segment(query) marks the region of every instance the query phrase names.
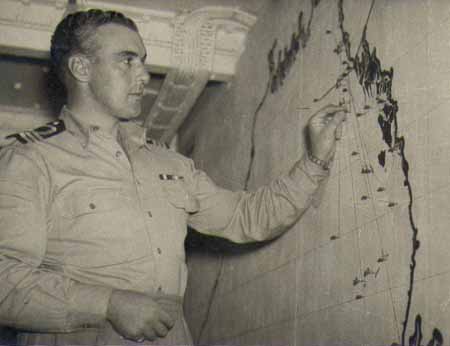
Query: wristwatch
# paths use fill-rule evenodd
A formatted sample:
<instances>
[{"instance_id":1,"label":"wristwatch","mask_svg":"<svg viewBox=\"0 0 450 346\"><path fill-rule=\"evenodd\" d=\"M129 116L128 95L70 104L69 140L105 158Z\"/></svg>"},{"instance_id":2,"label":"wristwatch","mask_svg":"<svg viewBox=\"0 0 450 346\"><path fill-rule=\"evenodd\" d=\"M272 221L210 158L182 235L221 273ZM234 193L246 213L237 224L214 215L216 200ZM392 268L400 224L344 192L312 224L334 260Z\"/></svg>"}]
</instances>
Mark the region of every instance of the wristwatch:
<instances>
[{"instance_id":1,"label":"wristwatch","mask_svg":"<svg viewBox=\"0 0 450 346\"><path fill-rule=\"evenodd\" d=\"M323 169L325 170L329 170L329 162L323 161L325 160L320 159L315 156L309 151L308 152L308 156L309 160L318 165Z\"/></svg>"}]
</instances>

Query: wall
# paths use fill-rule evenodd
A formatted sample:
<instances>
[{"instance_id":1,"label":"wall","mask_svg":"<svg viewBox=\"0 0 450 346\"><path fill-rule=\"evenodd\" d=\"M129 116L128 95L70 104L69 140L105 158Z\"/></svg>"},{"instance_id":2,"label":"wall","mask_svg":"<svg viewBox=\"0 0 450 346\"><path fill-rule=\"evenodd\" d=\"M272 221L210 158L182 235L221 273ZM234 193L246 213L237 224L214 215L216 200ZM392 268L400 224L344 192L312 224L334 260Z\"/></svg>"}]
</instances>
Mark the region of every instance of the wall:
<instances>
[{"instance_id":1,"label":"wall","mask_svg":"<svg viewBox=\"0 0 450 346\"><path fill-rule=\"evenodd\" d=\"M301 221L280 239L255 249L235 248L226 254L194 251L188 259L191 272L186 300L186 313L195 338L201 345L423 345L450 345L450 237L449 233L450 173L449 153L450 113L449 87L450 75L450 3L445 0L336 0L266 1L264 10L250 35L235 78L229 85L211 85L203 94L180 136L180 144L188 147L198 166L206 171L219 184L231 189L254 189L287 170L304 152L303 129L309 115L324 104L345 102L351 110L338 149L330 180L319 207L310 209ZM291 46L292 33L299 33L297 24L299 11L303 11L303 44L293 60L285 59L284 67L290 66L276 92L266 92L271 76L282 74L278 61L278 49ZM267 56L276 38L279 42L275 49L274 69L270 72ZM254 160L251 164L251 146L254 145ZM307 24L312 12L310 34ZM247 180L248 167L252 170Z\"/></svg>"}]
</instances>

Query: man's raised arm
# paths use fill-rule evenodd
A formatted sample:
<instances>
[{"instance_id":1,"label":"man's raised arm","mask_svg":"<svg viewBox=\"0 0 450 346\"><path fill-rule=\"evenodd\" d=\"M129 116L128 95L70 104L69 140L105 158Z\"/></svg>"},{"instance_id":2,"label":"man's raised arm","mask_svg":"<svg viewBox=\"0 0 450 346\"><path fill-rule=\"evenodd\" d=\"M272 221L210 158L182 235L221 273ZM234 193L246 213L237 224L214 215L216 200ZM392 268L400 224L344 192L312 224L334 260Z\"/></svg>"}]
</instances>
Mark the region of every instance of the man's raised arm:
<instances>
[{"instance_id":1,"label":"man's raised arm","mask_svg":"<svg viewBox=\"0 0 450 346\"><path fill-rule=\"evenodd\" d=\"M202 172L190 168L194 172L190 191L199 203L198 211L190 215L189 224L200 232L225 238L238 243L266 240L276 237L285 231L297 221L315 200L318 190L329 173L329 165L334 155L336 140L340 138L342 123L345 119L346 110L339 106L330 105L321 109L311 117L308 124L309 146L308 154L298 161L289 172L273 180L270 184L261 187L253 192L233 192L219 188Z\"/></svg>"}]
</instances>

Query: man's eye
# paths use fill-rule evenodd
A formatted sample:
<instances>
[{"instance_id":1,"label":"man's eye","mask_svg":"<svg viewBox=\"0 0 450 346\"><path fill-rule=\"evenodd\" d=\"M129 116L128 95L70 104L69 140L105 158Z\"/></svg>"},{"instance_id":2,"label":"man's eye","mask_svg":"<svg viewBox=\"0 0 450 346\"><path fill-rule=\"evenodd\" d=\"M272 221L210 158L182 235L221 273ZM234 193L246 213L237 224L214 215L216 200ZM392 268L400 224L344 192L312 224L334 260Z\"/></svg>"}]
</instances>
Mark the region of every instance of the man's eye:
<instances>
[{"instance_id":1,"label":"man's eye","mask_svg":"<svg viewBox=\"0 0 450 346\"><path fill-rule=\"evenodd\" d=\"M131 57L126 58L124 59L124 63L127 65L131 65L133 61L133 58Z\"/></svg>"}]
</instances>

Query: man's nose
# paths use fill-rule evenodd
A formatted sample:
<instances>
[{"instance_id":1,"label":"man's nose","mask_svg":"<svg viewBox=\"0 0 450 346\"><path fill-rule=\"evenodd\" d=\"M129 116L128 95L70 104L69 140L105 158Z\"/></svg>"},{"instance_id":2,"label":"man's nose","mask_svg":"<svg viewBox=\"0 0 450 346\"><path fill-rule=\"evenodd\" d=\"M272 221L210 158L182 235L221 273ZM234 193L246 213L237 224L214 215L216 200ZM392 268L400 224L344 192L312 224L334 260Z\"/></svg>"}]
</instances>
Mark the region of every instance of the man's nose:
<instances>
[{"instance_id":1,"label":"man's nose","mask_svg":"<svg viewBox=\"0 0 450 346\"><path fill-rule=\"evenodd\" d=\"M151 78L150 72L147 69L144 64L141 64L139 68L138 67L138 72L137 77L138 75L138 80L144 84L144 85L148 84Z\"/></svg>"}]
</instances>

